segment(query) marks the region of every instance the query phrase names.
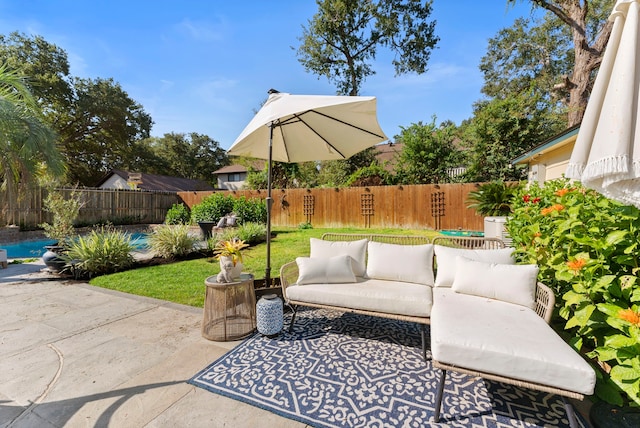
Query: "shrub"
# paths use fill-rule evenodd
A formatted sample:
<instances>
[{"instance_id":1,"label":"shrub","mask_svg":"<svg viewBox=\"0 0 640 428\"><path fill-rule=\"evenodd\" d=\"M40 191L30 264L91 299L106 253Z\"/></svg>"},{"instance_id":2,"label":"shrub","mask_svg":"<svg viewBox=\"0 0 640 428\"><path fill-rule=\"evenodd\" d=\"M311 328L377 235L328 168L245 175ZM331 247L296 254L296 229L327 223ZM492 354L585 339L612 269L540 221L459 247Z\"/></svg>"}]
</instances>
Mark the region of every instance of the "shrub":
<instances>
[{"instance_id":1,"label":"shrub","mask_svg":"<svg viewBox=\"0 0 640 428\"><path fill-rule=\"evenodd\" d=\"M190 224L190 213L187 207L183 204L173 204L171 208L167 212L164 223L169 225L184 224Z\"/></svg>"},{"instance_id":2,"label":"shrub","mask_svg":"<svg viewBox=\"0 0 640 428\"><path fill-rule=\"evenodd\" d=\"M267 212L266 208L266 204L264 200L257 198L248 199L244 196L234 199L233 211L240 219L242 223L266 223Z\"/></svg>"},{"instance_id":3,"label":"shrub","mask_svg":"<svg viewBox=\"0 0 640 428\"><path fill-rule=\"evenodd\" d=\"M520 261L539 264L539 280L553 288L557 296L558 320L566 332L571 335L570 343L590 357L602 368L596 387L596 396L610 403L623 406L628 400L640 405L640 290L638 282L640 261L640 210L630 206L623 206L577 184L563 179L545 183L544 187L535 186L518 191L514 200L514 210L506 225Z\"/></svg>"},{"instance_id":4,"label":"shrub","mask_svg":"<svg viewBox=\"0 0 640 428\"><path fill-rule=\"evenodd\" d=\"M120 271L129 268L135 261L130 253L134 250L134 246L128 233L116 230L111 227L106 226L92 231L87 236L81 236L68 242L68 251L61 257L69 264L72 262L80 276L91 277Z\"/></svg>"},{"instance_id":5,"label":"shrub","mask_svg":"<svg viewBox=\"0 0 640 428\"><path fill-rule=\"evenodd\" d=\"M211 239L213 247L209 247L213 249L218 241L233 241L235 238L243 241L250 245L255 245L260 243L266 241L266 225L264 224L250 222L252 223L244 223L238 227L233 229L226 229L219 235Z\"/></svg>"},{"instance_id":6,"label":"shrub","mask_svg":"<svg viewBox=\"0 0 640 428\"><path fill-rule=\"evenodd\" d=\"M360 168L349 176L346 182L346 186L351 187L377 186L390 185L395 184L395 177L386 170L383 166L373 163L369 166Z\"/></svg>"},{"instance_id":7,"label":"shrub","mask_svg":"<svg viewBox=\"0 0 640 428\"><path fill-rule=\"evenodd\" d=\"M487 216L508 216L512 210L511 204L515 193L518 187L512 184L508 184L501 181L494 181L496 182L485 183L479 186L477 190L468 193L468 201L472 203L467 208L474 208L480 215Z\"/></svg>"},{"instance_id":8,"label":"shrub","mask_svg":"<svg viewBox=\"0 0 640 428\"><path fill-rule=\"evenodd\" d=\"M313 227L311 223L309 222L303 222L298 225L298 229L302 230L313 229Z\"/></svg>"},{"instance_id":9,"label":"shrub","mask_svg":"<svg viewBox=\"0 0 640 428\"><path fill-rule=\"evenodd\" d=\"M43 201L44 209L52 214L52 222L40 224L44 231L45 235L57 241L62 246L65 240L73 237L75 233L74 224L83 205L81 198L81 194L74 188L67 199L60 190L50 189L47 195Z\"/></svg>"},{"instance_id":10,"label":"shrub","mask_svg":"<svg viewBox=\"0 0 640 428\"><path fill-rule=\"evenodd\" d=\"M195 245L199 238L190 234L188 225L161 225L155 229L153 233L149 236L149 245L153 253L160 257L170 259L187 255L195 250Z\"/></svg>"},{"instance_id":11,"label":"shrub","mask_svg":"<svg viewBox=\"0 0 640 428\"><path fill-rule=\"evenodd\" d=\"M235 198L233 196L224 194L225 193L220 193L215 193L205 198L198 204L193 207L191 211L191 217L194 222L218 222L220 218L233 211Z\"/></svg>"}]
</instances>

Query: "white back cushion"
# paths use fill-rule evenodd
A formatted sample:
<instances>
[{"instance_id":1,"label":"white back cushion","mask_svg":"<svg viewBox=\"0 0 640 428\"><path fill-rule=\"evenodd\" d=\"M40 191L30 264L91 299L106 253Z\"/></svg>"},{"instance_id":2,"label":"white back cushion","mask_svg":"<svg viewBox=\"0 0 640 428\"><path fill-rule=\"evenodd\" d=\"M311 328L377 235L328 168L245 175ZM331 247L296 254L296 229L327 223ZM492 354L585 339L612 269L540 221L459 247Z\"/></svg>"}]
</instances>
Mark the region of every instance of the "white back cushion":
<instances>
[{"instance_id":1,"label":"white back cushion","mask_svg":"<svg viewBox=\"0 0 640 428\"><path fill-rule=\"evenodd\" d=\"M434 282L433 269L433 244L417 245L400 245L375 242L372 241L368 243L368 259L366 273L368 278L415 283L433 286Z\"/></svg>"},{"instance_id":2,"label":"white back cushion","mask_svg":"<svg viewBox=\"0 0 640 428\"><path fill-rule=\"evenodd\" d=\"M315 258L327 258L339 255L349 255L352 259L352 263L353 273L357 276L361 277L365 275L366 267L366 253L368 240L364 239L355 241L327 241L310 237L310 257Z\"/></svg>"},{"instance_id":3,"label":"white back cushion","mask_svg":"<svg viewBox=\"0 0 640 428\"><path fill-rule=\"evenodd\" d=\"M456 257L461 256L471 260L500 264L515 264L515 260L512 254L514 250L511 248L489 250L485 249L473 250L475 249L461 249L435 245L434 249L436 257L436 270L435 287L451 287L458 267L456 265Z\"/></svg>"},{"instance_id":4,"label":"white back cushion","mask_svg":"<svg viewBox=\"0 0 640 428\"><path fill-rule=\"evenodd\" d=\"M535 293L539 268L535 265L509 265L480 262L458 256L456 260L457 269L452 287L453 292L464 294L478 296L516 304L533 309L535 308Z\"/></svg>"},{"instance_id":5,"label":"white back cushion","mask_svg":"<svg viewBox=\"0 0 640 428\"><path fill-rule=\"evenodd\" d=\"M295 259L299 270L299 276L297 282L298 285L309 284L346 283L351 283L356 282L356 278L353 272L351 257L345 255L326 258L315 258L299 257Z\"/></svg>"}]
</instances>

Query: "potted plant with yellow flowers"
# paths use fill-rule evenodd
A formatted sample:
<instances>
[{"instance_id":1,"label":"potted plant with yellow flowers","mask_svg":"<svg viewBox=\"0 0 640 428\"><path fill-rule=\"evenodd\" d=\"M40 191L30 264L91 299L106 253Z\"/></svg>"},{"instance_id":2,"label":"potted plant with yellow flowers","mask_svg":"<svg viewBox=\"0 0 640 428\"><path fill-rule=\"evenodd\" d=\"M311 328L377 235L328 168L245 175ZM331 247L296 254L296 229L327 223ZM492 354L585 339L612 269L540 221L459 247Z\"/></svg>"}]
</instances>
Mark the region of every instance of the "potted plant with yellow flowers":
<instances>
[{"instance_id":1,"label":"potted plant with yellow flowers","mask_svg":"<svg viewBox=\"0 0 640 428\"><path fill-rule=\"evenodd\" d=\"M238 239L234 239L230 240L222 240L217 243L214 248L214 258L220 261L221 272L225 271L231 268L231 278L235 279L239 278L243 267L243 259L242 250L250 246L245 241Z\"/></svg>"}]
</instances>

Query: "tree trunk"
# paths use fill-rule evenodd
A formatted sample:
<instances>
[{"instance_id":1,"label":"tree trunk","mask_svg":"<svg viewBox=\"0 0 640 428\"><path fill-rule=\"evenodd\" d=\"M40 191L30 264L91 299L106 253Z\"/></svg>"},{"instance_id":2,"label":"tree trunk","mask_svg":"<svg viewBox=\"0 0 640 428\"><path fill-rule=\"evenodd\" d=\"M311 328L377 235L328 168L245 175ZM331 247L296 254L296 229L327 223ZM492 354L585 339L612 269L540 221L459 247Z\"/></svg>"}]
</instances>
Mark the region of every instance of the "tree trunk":
<instances>
[{"instance_id":1,"label":"tree trunk","mask_svg":"<svg viewBox=\"0 0 640 428\"><path fill-rule=\"evenodd\" d=\"M589 1L565 0L550 1L546 0L532 0L533 3L553 13L565 23L571 27L573 36L575 60L573 72L568 81L569 96L568 127L581 123L593 84L592 74L599 66L612 29L612 22L608 21L604 23L598 36L594 43L590 46L588 42L587 27L587 13L589 9Z\"/></svg>"}]
</instances>

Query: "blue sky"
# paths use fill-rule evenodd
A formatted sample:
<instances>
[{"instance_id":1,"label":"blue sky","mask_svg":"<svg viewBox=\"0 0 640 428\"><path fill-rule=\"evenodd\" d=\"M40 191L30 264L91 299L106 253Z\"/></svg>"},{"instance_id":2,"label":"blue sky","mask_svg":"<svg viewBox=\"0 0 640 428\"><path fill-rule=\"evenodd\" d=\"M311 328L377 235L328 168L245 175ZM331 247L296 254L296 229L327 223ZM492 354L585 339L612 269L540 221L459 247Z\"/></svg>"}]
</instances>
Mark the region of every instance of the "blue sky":
<instances>
[{"instance_id":1,"label":"blue sky","mask_svg":"<svg viewBox=\"0 0 640 428\"><path fill-rule=\"evenodd\" d=\"M208 135L227 150L265 99L270 88L297 94L335 94L335 87L326 80L305 72L297 60L295 51L302 28L318 9L314 0L232 1L206 0L92 0L0 0L0 26L3 35L15 31L41 36L65 50L69 57L72 75L87 78L112 78L151 115L154 121L152 136L160 136L169 132L196 132ZM379 123L390 138L413 123L428 123L435 114L438 122L451 119L457 124L471 116L473 103L481 98L482 76L477 66L486 51L487 41L502 28L510 26L517 17L530 15L530 3L523 1L515 7L507 7L507 0L435 0L432 18L437 21L436 32L441 41L432 53L427 74L395 76L388 56L379 55L374 67L377 73L364 83L361 94L377 96Z\"/></svg>"}]
</instances>

